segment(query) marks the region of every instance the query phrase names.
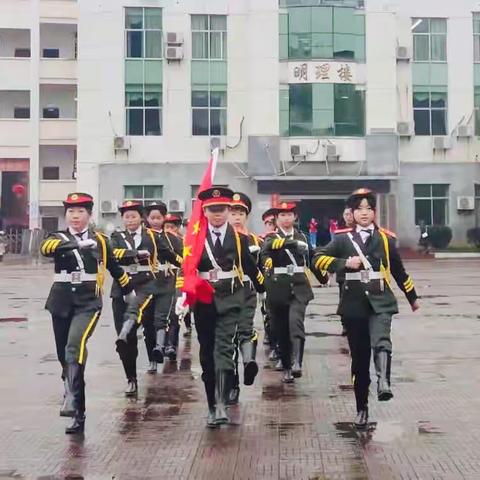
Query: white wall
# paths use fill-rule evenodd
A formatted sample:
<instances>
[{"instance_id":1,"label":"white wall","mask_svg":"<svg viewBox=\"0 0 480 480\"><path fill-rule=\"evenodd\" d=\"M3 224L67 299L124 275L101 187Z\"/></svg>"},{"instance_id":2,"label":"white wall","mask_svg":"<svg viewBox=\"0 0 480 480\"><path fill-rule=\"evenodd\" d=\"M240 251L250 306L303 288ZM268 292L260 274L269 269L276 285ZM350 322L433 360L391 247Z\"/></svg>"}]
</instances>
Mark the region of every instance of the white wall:
<instances>
[{"instance_id":1,"label":"white wall","mask_svg":"<svg viewBox=\"0 0 480 480\"><path fill-rule=\"evenodd\" d=\"M57 48L60 50L59 54L59 58L73 59L75 56L75 38L77 27L76 25L64 24L40 24L40 54L43 55L43 49L48 48Z\"/></svg>"},{"instance_id":2,"label":"white wall","mask_svg":"<svg viewBox=\"0 0 480 480\"><path fill-rule=\"evenodd\" d=\"M70 85L44 85L46 84L40 86L40 117L42 117L43 109L48 106L57 106L60 110L60 118L71 119L76 118L77 111L75 97L76 99L76 86Z\"/></svg>"},{"instance_id":3,"label":"white wall","mask_svg":"<svg viewBox=\"0 0 480 480\"><path fill-rule=\"evenodd\" d=\"M39 154L40 168L40 176L43 167L59 167L59 172L60 180L68 180L72 179L72 175L74 164L75 147L67 146L40 146Z\"/></svg>"},{"instance_id":4,"label":"white wall","mask_svg":"<svg viewBox=\"0 0 480 480\"><path fill-rule=\"evenodd\" d=\"M27 29L10 29L0 28L0 57L15 57L15 49L20 48L30 48L30 31Z\"/></svg>"},{"instance_id":5,"label":"white wall","mask_svg":"<svg viewBox=\"0 0 480 480\"><path fill-rule=\"evenodd\" d=\"M30 107L30 93L27 91L8 91L4 90L0 92L0 118L14 118L14 107Z\"/></svg>"},{"instance_id":6,"label":"white wall","mask_svg":"<svg viewBox=\"0 0 480 480\"><path fill-rule=\"evenodd\" d=\"M227 144L234 145L239 141L241 120L244 116L243 139L238 148L227 151L222 161L247 162L247 135L278 134L278 5L276 0L265 0L258 2L247 0L189 0L179 4L163 1L156 2L155 6L165 6L163 13L163 31L181 31L185 39L185 58L181 63L163 64L163 137L131 137L132 146L127 162L206 162L210 146L209 137L192 137L191 132L191 73L190 69L191 51L191 28L190 13L227 14L228 34L228 131ZM79 109L78 122L79 188L98 184L97 163L112 161L127 161L127 156L121 153L116 159L112 148L113 137L112 126L117 134L125 135L124 88L124 24L123 5L133 6L145 4L139 1L121 2L117 0L107 0L100 4L96 2L80 2L79 39Z\"/></svg>"}]
</instances>

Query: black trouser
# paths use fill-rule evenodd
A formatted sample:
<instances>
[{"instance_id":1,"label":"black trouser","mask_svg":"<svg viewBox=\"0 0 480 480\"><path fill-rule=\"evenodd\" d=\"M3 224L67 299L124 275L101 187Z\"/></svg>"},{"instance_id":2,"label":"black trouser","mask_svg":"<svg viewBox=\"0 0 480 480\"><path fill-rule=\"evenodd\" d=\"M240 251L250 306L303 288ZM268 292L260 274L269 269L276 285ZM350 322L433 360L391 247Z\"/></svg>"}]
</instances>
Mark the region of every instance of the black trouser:
<instances>
[{"instance_id":1,"label":"black trouser","mask_svg":"<svg viewBox=\"0 0 480 480\"><path fill-rule=\"evenodd\" d=\"M305 334L304 323L307 304L294 297L288 305L283 305L269 304L269 312L271 316L273 330L280 349L280 356L282 363L284 369L291 369L292 344L294 339L298 339L305 340Z\"/></svg>"},{"instance_id":2,"label":"black trouser","mask_svg":"<svg viewBox=\"0 0 480 480\"><path fill-rule=\"evenodd\" d=\"M344 319L347 329L347 335L351 357L351 371L358 411L366 407L368 403L369 386L371 381L370 376L370 370L371 352L383 350L391 353L392 348L390 336L391 328L391 313L377 314L372 313L370 316L356 317L357 318L345 316Z\"/></svg>"},{"instance_id":3,"label":"black trouser","mask_svg":"<svg viewBox=\"0 0 480 480\"><path fill-rule=\"evenodd\" d=\"M131 329L127 337L127 349L120 357L124 368L127 379L131 380L136 379L136 361L138 354L137 329L142 324L144 328L144 337L147 353L150 359L151 352L155 345L155 331L153 325L153 304L152 306L153 295L141 292L137 292L137 299L139 306L139 311L137 319L136 327ZM128 305L122 297L114 297L112 300L112 307L116 332L119 334L121 330L125 319L124 315ZM153 331L153 346L152 343L152 329Z\"/></svg>"},{"instance_id":4,"label":"black trouser","mask_svg":"<svg viewBox=\"0 0 480 480\"><path fill-rule=\"evenodd\" d=\"M173 347L177 349L179 341L179 328L180 330L179 319L173 310L169 315L167 331L166 340L167 345Z\"/></svg>"},{"instance_id":5,"label":"black trouser","mask_svg":"<svg viewBox=\"0 0 480 480\"><path fill-rule=\"evenodd\" d=\"M338 285L339 289L339 302L340 304L341 300L345 283L345 280L337 280ZM340 317L343 328L344 327L346 326L345 323L343 316L341 315Z\"/></svg>"},{"instance_id":6,"label":"black trouser","mask_svg":"<svg viewBox=\"0 0 480 480\"><path fill-rule=\"evenodd\" d=\"M91 306L89 305L74 307L68 316L52 315L52 319L57 355L59 361L63 367L68 363L77 363L85 365L87 357L87 350L86 345L96 326L100 315L100 310L97 303Z\"/></svg>"},{"instance_id":7,"label":"black trouser","mask_svg":"<svg viewBox=\"0 0 480 480\"><path fill-rule=\"evenodd\" d=\"M207 400L209 408L214 408L215 404L215 363L214 358L215 344L216 310L214 304L207 304L197 303L195 307L194 316L195 326L200 347L199 352L200 362L202 370L202 379L204 383L206 392Z\"/></svg>"}]
</instances>

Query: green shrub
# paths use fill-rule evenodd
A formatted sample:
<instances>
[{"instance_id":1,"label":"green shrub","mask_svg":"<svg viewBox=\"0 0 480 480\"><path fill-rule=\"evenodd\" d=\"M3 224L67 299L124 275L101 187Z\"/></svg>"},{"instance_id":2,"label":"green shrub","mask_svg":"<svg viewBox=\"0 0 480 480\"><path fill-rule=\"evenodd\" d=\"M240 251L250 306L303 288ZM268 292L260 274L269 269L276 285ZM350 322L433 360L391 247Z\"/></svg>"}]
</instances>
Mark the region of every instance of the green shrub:
<instances>
[{"instance_id":1,"label":"green shrub","mask_svg":"<svg viewBox=\"0 0 480 480\"><path fill-rule=\"evenodd\" d=\"M467 231L467 242L472 245L473 245L477 248L480 248L480 227L475 227L477 228L472 228Z\"/></svg>"},{"instance_id":2,"label":"green shrub","mask_svg":"<svg viewBox=\"0 0 480 480\"><path fill-rule=\"evenodd\" d=\"M443 249L447 248L452 239L452 231L450 227L446 226L437 225L433 225L428 228L428 236L430 243L434 248L439 249Z\"/></svg>"}]
</instances>

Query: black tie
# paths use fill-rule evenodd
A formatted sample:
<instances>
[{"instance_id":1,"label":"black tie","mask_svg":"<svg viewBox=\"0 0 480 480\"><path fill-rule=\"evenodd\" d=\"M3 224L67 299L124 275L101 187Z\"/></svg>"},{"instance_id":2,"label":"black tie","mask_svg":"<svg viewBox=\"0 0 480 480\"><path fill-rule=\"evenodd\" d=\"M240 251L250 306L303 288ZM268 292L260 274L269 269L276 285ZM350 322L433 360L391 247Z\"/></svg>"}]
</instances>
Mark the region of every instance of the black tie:
<instances>
[{"instance_id":1,"label":"black tie","mask_svg":"<svg viewBox=\"0 0 480 480\"><path fill-rule=\"evenodd\" d=\"M221 232L217 231L213 231L214 235L217 237L214 243L214 253L215 257L221 257L221 255L223 251L222 244L220 239L221 235Z\"/></svg>"},{"instance_id":2,"label":"black tie","mask_svg":"<svg viewBox=\"0 0 480 480\"><path fill-rule=\"evenodd\" d=\"M82 241L83 239L84 234L88 232L87 231L83 231L85 232L77 233L76 232L75 236L78 237L78 239Z\"/></svg>"}]
</instances>

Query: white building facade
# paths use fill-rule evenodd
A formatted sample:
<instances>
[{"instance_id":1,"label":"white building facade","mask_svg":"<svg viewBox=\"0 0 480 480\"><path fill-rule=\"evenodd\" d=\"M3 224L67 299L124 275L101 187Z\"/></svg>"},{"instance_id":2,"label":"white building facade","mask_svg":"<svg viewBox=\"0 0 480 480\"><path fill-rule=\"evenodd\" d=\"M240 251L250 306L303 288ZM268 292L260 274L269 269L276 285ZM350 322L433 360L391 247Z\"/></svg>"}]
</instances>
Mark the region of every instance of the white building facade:
<instances>
[{"instance_id":1,"label":"white building facade","mask_svg":"<svg viewBox=\"0 0 480 480\"><path fill-rule=\"evenodd\" d=\"M125 198L149 201L161 199L187 216L212 146L220 145L221 153L216 183L246 192L253 199L252 227L261 229L260 216L275 198L299 201L302 226L313 216L325 221L342 213L344 199L353 189L367 185L379 193L379 223L399 232L404 246L417 244L419 223L450 225L455 244L465 244L467 230L480 222L480 181L479 152L480 62L480 7L472 0L454 2L362 0L128 0L6 0L0 3L0 163L3 223L49 228L62 225L62 200L70 190L89 191L96 199L95 221L101 225L118 224L117 205Z\"/></svg>"}]
</instances>

